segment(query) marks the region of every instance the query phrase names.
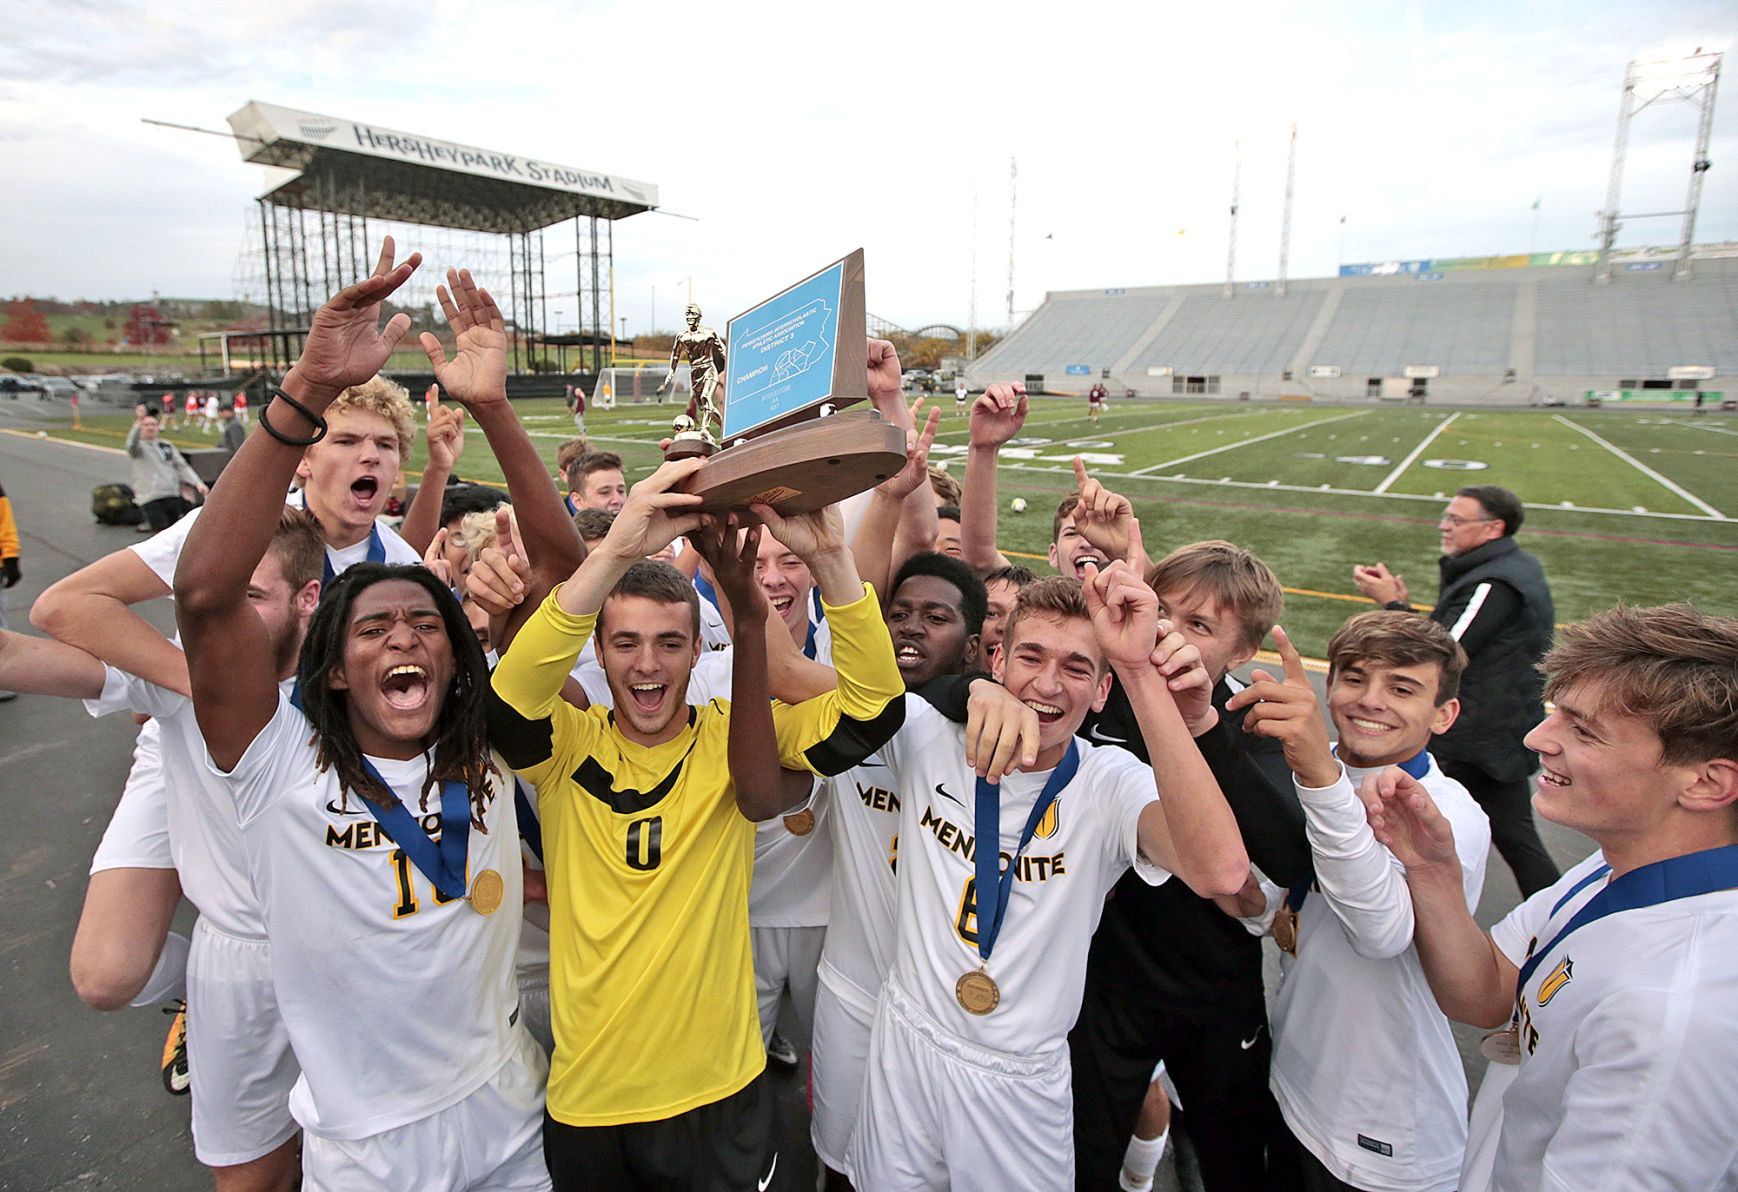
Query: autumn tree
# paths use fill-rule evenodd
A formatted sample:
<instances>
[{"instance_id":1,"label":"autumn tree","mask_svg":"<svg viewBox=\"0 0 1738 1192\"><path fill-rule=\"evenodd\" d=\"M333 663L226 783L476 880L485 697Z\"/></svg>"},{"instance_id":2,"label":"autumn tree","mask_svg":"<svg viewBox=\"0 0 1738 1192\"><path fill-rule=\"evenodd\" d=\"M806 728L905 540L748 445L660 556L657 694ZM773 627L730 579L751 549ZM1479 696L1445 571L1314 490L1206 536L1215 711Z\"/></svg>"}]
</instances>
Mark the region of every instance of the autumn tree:
<instances>
[{"instance_id":1,"label":"autumn tree","mask_svg":"<svg viewBox=\"0 0 1738 1192\"><path fill-rule=\"evenodd\" d=\"M37 310L34 300L27 298L18 298L8 303L5 323L0 328L0 340L17 343L48 344L52 342L52 335L46 317Z\"/></svg>"}]
</instances>

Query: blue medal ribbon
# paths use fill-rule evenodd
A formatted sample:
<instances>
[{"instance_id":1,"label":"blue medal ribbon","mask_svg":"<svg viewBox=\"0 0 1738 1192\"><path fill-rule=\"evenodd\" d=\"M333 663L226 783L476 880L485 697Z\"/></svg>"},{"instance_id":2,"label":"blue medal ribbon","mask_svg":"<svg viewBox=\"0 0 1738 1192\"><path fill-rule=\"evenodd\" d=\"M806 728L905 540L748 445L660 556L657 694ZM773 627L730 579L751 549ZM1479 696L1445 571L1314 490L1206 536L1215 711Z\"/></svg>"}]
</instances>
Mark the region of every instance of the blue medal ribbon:
<instances>
[{"instance_id":1,"label":"blue medal ribbon","mask_svg":"<svg viewBox=\"0 0 1738 1192\"><path fill-rule=\"evenodd\" d=\"M378 525L373 525L370 529L368 549L366 555L366 561L372 563L385 563L384 545L379 532ZM322 590L331 584L336 577L336 572L331 561L330 553L326 553L323 560L323 571Z\"/></svg>"},{"instance_id":2,"label":"blue medal ribbon","mask_svg":"<svg viewBox=\"0 0 1738 1192\"><path fill-rule=\"evenodd\" d=\"M470 798L467 786L455 779L442 782L441 801L441 833L438 845L424 830L401 800L382 806L364 796L361 801L386 834L433 884L440 893L450 899L463 899L467 891L467 859L470 822ZM363 763L371 776L388 791L392 790L366 756Z\"/></svg>"},{"instance_id":3,"label":"blue medal ribbon","mask_svg":"<svg viewBox=\"0 0 1738 1192\"><path fill-rule=\"evenodd\" d=\"M1073 779L1079 764L1077 744L1071 737L1065 756L1051 773L1029 815L1016 849L1006 869L999 872L1000 788L983 777L976 779L975 818L975 855L978 951L982 960L988 961L1009 903L1017 862L1058 793ZM993 904L986 906L990 891L994 897Z\"/></svg>"},{"instance_id":4,"label":"blue medal ribbon","mask_svg":"<svg viewBox=\"0 0 1738 1192\"><path fill-rule=\"evenodd\" d=\"M1738 887L1738 844L1671 858L1640 867L1613 880L1579 909L1547 945L1533 953L1520 969L1516 989L1517 1004L1528 980L1538 967L1572 932L1609 915ZM1571 895L1608 870L1601 869L1583 879ZM1560 908L1568 899L1568 894L1556 905Z\"/></svg>"}]
</instances>

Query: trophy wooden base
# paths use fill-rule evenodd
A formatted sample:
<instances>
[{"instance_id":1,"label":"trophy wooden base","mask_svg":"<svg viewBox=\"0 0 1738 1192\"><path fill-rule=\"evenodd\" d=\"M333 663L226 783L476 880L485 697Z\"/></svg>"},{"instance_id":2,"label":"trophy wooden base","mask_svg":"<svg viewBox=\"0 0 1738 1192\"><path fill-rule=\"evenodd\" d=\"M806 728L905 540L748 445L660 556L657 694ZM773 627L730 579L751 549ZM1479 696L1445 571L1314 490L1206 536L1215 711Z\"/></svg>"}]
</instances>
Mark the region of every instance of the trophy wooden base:
<instances>
[{"instance_id":1,"label":"trophy wooden base","mask_svg":"<svg viewBox=\"0 0 1738 1192\"><path fill-rule=\"evenodd\" d=\"M759 438L720 450L684 487L685 491L702 496L706 513L743 512L752 504L768 504L784 517L802 514L860 493L893 476L905 465L905 430L882 420L877 413L853 411L839 413L767 433Z\"/></svg>"}]
</instances>

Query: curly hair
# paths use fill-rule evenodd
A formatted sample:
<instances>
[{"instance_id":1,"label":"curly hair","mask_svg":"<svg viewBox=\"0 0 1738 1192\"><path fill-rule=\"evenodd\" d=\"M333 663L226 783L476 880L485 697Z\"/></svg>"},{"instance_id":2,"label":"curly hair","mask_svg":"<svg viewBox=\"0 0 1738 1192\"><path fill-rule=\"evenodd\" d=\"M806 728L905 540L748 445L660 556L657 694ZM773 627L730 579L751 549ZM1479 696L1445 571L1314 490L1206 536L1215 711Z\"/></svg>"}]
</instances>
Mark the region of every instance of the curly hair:
<instances>
[{"instance_id":1,"label":"curly hair","mask_svg":"<svg viewBox=\"0 0 1738 1192\"><path fill-rule=\"evenodd\" d=\"M414 437L413 409L407 389L379 374L364 383L344 389L326 410L327 415L349 411L376 414L386 419L393 427L397 436L401 460L409 457Z\"/></svg>"},{"instance_id":2,"label":"curly hair","mask_svg":"<svg viewBox=\"0 0 1738 1192\"><path fill-rule=\"evenodd\" d=\"M403 579L424 589L439 612L454 655L455 673L449 690L436 696L444 700L435 727L434 758L421 794L420 809L427 811L429 794L437 782L462 781L469 790L472 826L486 832L483 815L495 795L489 779L499 774L490 758L485 719L489 674L484 653L457 599L425 566L359 563L346 570L326 591L311 619L298 662L297 678L304 712L314 729L319 769L335 771L346 806L350 790L383 807L397 802L394 793L370 773L348 716L348 692L331 687L332 673L342 666L354 605L360 593L379 583Z\"/></svg>"}]
</instances>

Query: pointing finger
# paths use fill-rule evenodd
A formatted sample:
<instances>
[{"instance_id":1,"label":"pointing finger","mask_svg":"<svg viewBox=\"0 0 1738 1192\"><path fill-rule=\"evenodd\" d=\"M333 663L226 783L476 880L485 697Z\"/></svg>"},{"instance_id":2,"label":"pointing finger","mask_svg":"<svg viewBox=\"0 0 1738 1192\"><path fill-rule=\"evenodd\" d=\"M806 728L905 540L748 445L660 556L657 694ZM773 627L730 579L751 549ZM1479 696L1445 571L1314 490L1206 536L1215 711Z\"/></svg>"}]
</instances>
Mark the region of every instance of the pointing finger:
<instances>
[{"instance_id":1,"label":"pointing finger","mask_svg":"<svg viewBox=\"0 0 1738 1192\"><path fill-rule=\"evenodd\" d=\"M1273 630L1273 634L1277 650L1281 657L1287 682L1308 682L1308 677L1300 655L1282 627L1276 625Z\"/></svg>"},{"instance_id":2,"label":"pointing finger","mask_svg":"<svg viewBox=\"0 0 1738 1192\"><path fill-rule=\"evenodd\" d=\"M1077 490L1084 490L1089 478L1084 464L1081 458L1077 455L1072 459L1072 464L1077 483Z\"/></svg>"}]
</instances>

